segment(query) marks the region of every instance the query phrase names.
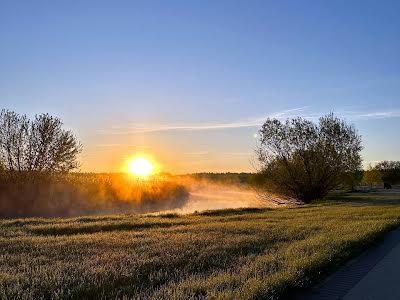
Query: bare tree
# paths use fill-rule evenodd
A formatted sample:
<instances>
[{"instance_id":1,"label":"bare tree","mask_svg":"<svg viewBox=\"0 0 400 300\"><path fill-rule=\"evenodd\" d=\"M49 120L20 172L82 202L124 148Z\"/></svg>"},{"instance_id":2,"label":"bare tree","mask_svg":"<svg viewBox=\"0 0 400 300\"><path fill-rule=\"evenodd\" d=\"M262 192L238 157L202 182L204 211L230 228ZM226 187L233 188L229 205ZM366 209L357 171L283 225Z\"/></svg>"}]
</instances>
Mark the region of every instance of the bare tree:
<instances>
[{"instance_id":1,"label":"bare tree","mask_svg":"<svg viewBox=\"0 0 400 300\"><path fill-rule=\"evenodd\" d=\"M26 141L28 133L28 121L26 116L21 116L14 112L10 111L2 110L0 114L0 132L1 154L2 165L9 170L14 170L21 171L25 163L24 158L24 154L26 145Z\"/></svg>"},{"instance_id":2,"label":"bare tree","mask_svg":"<svg viewBox=\"0 0 400 300\"><path fill-rule=\"evenodd\" d=\"M62 123L59 119L48 114L43 114L36 116L34 120L30 120L24 115L20 115L14 112L3 109L0 113L0 163L6 170L10 171L67 172L79 167L77 156L83 148L71 131L62 129Z\"/></svg>"},{"instance_id":3,"label":"bare tree","mask_svg":"<svg viewBox=\"0 0 400 300\"><path fill-rule=\"evenodd\" d=\"M313 200L326 196L328 192L339 185L342 181L344 175L354 173L361 168L361 161L360 152L362 148L361 139L354 127L337 118L332 113L320 118L318 124L299 117L282 122L277 119L267 119L260 131L260 145L257 150L258 159L261 165L261 171L267 187L286 195L300 199L307 203Z\"/></svg>"}]
</instances>

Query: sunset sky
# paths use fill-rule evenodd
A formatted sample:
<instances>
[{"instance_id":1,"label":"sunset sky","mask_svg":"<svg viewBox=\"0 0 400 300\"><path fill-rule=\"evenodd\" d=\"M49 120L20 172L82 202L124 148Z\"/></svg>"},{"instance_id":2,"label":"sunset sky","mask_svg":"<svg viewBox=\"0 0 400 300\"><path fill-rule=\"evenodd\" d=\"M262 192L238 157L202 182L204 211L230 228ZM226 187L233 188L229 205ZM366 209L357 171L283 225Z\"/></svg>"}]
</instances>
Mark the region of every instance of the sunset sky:
<instances>
[{"instance_id":1,"label":"sunset sky","mask_svg":"<svg viewBox=\"0 0 400 300\"><path fill-rule=\"evenodd\" d=\"M251 161L256 143L255 133L268 115L283 118L301 115L313 119L332 111L355 125L363 137L363 157L366 163L381 160L400 160L400 1L331 1L10 1L0 0L0 107L33 116L45 111L62 119L66 127L72 129L84 145L81 171L119 171L126 160L137 153L143 153L153 157L167 172L179 173L207 171L254 171Z\"/></svg>"}]
</instances>

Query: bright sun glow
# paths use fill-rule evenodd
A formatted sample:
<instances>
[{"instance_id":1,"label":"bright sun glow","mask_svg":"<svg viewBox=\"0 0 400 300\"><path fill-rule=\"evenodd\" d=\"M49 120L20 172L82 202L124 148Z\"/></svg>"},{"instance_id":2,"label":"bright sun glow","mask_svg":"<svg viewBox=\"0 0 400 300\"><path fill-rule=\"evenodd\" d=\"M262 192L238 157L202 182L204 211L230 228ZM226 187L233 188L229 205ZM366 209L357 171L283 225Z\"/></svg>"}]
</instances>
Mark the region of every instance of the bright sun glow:
<instances>
[{"instance_id":1,"label":"bright sun glow","mask_svg":"<svg viewBox=\"0 0 400 300\"><path fill-rule=\"evenodd\" d=\"M142 157L138 157L131 160L128 165L128 169L130 173L136 175L136 176L145 177L149 176L153 171L154 167L152 163L148 160Z\"/></svg>"}]
</instances>

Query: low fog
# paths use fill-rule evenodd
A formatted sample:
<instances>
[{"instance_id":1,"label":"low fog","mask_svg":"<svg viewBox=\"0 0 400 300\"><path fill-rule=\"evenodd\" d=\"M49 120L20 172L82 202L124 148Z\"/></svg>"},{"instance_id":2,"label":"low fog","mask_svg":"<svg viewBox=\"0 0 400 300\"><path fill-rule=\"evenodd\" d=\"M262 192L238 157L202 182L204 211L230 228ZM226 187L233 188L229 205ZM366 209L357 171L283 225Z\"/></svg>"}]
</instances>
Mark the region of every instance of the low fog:
<instances>
[{"instance_id":1,"label":"low fog","mask_svg":"<svg viewBox=\"0 0 400 300\"><path fill-rule=\"evenodd\" d=\"M183 204L181 207L170 210L166 212L171 212L181 214L187 214L209 210L244 208L253 207L251 208L272 207L282 204L286 204L288 201L277 195L261 192L248 184L228 183L217 183L211 180L203 179L194 179L189 176L178 179L175 179L178 183L186 187L189 193L188 199ZM166 211L160 211L159 213L165 213Z\"/></svg>"},{"instance_id":2,"label":"low fog","mask_svg":"<svg viewBox=\"0 0 400 300\"><path fill-rule=\"evenodd\" d=\"M268 201L247 184L231 183L219 183L206 179L200 179L189 176L158 176L145 181L134 180L127 175L119 174L69 174L61 176L26 176L22 178L1 178L0 183L0 216L13 218L18 217L72 217L88 215L100 215L126 213L153 213L160 214L168 212L186 214L208 210L271 206L275 205L273 201Z\"/></svg>"},{"instance_id":3,"label":"low fog","mask_svg":"<svg viewBox=\"0 0 400 300\"><path fill-rule=\"evenodd\" d=\"M189 197L185 204L180 208L173 210L178 213L184 213L184 214L203 211L206 210L212 210L234 208L257 207L262 207L267 205L267 202L263 201L256 192L250 189L242 189L231 186L217 185L210 184L208 185L202 185L192 188L189 193Z\"/></svg>"}]
</instances>

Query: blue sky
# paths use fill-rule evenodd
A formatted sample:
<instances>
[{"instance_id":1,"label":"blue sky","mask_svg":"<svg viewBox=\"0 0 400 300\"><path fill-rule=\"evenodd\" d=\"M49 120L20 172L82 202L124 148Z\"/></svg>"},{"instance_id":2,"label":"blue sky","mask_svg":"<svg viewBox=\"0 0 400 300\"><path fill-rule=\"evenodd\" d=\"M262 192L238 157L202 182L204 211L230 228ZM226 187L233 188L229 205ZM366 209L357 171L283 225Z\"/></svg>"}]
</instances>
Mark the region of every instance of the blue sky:
<instances>
[{"instance_id":1,"label":"blue sky","mask_svg":"<svg viewBox=\"0 0 400 300\"><path fill-rule=\"evenodd\" d=\"M82 171L116 171L127 157L139 152L151 155L162 164L165 170L173 172L218 171L245 171L253 169L250 162L255 142L253 135L267 116L287 117L300 115L311 118L333 111L355 125L363 136L364 145L363 156L366 162L384 159L399 160L400 100L400 1L8 1L0 0L0 107L31 115L45 111L58 116L74 131L83 143Z\"/></svg>"}]
</instances>

